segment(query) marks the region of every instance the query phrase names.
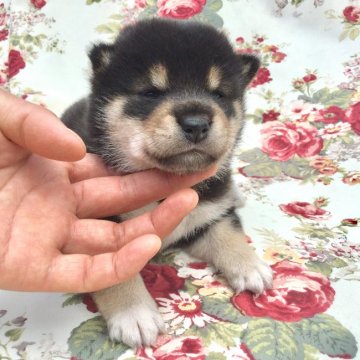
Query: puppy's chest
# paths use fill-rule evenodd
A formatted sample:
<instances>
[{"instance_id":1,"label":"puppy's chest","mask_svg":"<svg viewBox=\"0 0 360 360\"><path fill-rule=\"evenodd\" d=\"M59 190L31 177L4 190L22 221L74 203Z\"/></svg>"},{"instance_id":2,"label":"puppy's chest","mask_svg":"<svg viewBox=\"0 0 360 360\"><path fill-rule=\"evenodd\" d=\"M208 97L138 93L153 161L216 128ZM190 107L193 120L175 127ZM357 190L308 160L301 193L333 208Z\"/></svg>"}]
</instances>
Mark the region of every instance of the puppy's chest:
<instances>
[{"instance_id":1,"label":"puppy's chest","mask_svg":"<svg viewBox=\"0 0 360 360\"><path fill-rule=\"evenodd\" d=\"M239 205L238 200L231 196L225 197L215 202L211 201L201 201L194 210L182 220L172 233L163 240L162 250L176 243L180 240L192 235L195 232L203 228L208 226L219 219L231 208ZM132 218L153 210L158 204L157 202L153 202L145 207L128 213L121 215L121 219L124 220Z\"/></svg>"}]
</instances>

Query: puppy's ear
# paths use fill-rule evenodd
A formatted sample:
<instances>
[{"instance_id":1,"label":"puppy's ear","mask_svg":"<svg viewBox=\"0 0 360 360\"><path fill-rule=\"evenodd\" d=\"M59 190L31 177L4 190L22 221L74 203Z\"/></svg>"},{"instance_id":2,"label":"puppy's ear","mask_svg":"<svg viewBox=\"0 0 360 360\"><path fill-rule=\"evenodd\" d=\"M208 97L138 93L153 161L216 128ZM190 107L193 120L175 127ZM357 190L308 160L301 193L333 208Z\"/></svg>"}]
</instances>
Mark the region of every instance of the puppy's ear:
<instances>
[{"instance_id":1,"label":"puppy's ear","mask_svg":"<svg viewBox=\"0 0 360 360\"><path fill-rule=\"evenodd\" d=\"M114 46L112 45L101 43L103 44L98 44L93 47L90 51L89 53L89 57L91 61L94 74L95 73L97 73L107 67L111 60L112 55L114 50Z\"/></svg>"},{"instance_id":2,"label":"puppy's ear","mask_svg":"<svg viewBox=\"0 0 360 360\"><path fill-rule=\"evenodd\" d=\"M248 85L255 75L258 70L260 66L260 60L256 57L252 55L248 54L240 54L238 55L237 55L240 66L240 72L241 80L244 84L246 86Z\"/></svg>"}]
</instances>

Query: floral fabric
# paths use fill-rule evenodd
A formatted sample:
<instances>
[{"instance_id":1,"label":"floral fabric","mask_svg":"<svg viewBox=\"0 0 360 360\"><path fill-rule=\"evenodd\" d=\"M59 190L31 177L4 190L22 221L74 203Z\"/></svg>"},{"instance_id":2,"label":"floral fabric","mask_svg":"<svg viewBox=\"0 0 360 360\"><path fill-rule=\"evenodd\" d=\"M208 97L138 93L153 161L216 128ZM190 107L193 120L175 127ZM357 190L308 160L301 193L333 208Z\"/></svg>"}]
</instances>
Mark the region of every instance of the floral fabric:
<instances>
[{"instance_id":1,"label":"floral fabric","mask_svg":"<svg viewBox=\"0 0 360 360\"><path fill-rule=\"evenodd\" d=\"M247 125L233 164L234 178L247 203L239 210L249 241L274 270L274 288L257 297L248 292L235 295L218 272L209 265L178 251L168 252L158 257L142 271L142 275L168 326L168 333L160 338L155 346L134 351L121 344L112 344L108 339L105 325L89 295L0 293L0 358L5 359L140 360L211 359L273 360L360 359L358 344L360 337L360 206L360 5L358 1L341 0L79 0L68 2L57 0L0 0L0 83L14 94L47 107L59 114L71 103L88 92L88 66L86 52L92 42L112 40L121 28L136 20L156 16L184 20L195 19L225 30L238 53L254 53L262 59L262 65L250 86L247 98Z\"/></svg>"}]
</instances>

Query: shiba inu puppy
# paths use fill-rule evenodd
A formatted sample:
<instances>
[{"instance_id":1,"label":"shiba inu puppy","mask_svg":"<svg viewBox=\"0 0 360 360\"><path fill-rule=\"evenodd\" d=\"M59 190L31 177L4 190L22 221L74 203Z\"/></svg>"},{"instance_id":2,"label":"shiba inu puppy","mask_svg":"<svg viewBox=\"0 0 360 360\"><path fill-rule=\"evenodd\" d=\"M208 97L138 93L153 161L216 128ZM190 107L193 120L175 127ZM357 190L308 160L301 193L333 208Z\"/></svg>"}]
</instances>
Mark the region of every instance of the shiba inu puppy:
<instances>
[{"instance_id":1,"label":"shiba inu puppy","mask_svg":"<svg viewBox=\"0 0 360 360\"><path fill-rule=\"evenodd\" d=\"M218 173L195 187L200 199L199 204L163 242L163 249L173 245L181 246L192 255L212 264L221 271L234 291L239 292L247 289L257 294L271 286L272 276L270 268L255 253L245 240L240 221L235 211L239 201L230 176L230 163L233 150L239 138L244 122L243 118L244 108L243 102L245 90L259 67L259 61L253 56L236 54L224 35L210 26L194 22L179 22L154 19L135 24L124 29L113 44L98 44L89 52L93 69L91 94L68 109L63 116L64 122L84 139L90 152L98 154L108 166L121 172L135 172L152 168L182 174L203 170L216 163L220 166ZM111 288L94 293L93 297L107 323L111 340L121 341L133 347L154 344L159 333L165 332L164 322L153 299L147 291L140 275ZM151 204L147 207L121 216L122 220L137 215L157 205Z\"/></svg>"}]
</instances>

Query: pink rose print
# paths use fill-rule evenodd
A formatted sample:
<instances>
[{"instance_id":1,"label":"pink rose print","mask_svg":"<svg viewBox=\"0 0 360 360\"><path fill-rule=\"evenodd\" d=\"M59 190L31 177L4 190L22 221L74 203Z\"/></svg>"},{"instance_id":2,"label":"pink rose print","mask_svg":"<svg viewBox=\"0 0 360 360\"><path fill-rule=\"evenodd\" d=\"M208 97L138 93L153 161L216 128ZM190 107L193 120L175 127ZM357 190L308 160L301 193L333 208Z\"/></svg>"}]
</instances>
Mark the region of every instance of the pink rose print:
<instances>
[{"instance_id":1,"label":"pink rose print","mask_svg":"<svg viewBox=\"0 0 360 360\"><path fill-rule=\"evenodd\" d=\"M351 106L346 112L346 121L350 123L353 131L358 135L360 135L360 102L357 102L357 103Z\"/></svg>"},{"instance_id":2,"label":"pink rose print","mask_svg":"<svg viewBox=\"0 0 360 360\"><path fill-rule=\"evenodd\" d=\"M186 19L194 16L202 11L203 7L206 3L206 0L158 0L157 2L158 12L158 16L179 19Z\"/></svg>"},{"instance_id":3,"label":"pink rose print","mask_svg":"<svg viewBox=\"0 0 360 360\"><path fill-rule=\"evenodd\" d=\"M243 44L245 41L246 40L242 37L237 37L235 40L237 44Z\"/></svg>"},{"instance_id":4,"label":"pink rose print","mask_svg":"<svg viewBox=\"0 0 360 360\"><path fill-rule=\"evenodd\" d=\"M315 121L322 122L326 124L332 124L336 123L340 121L344 121L346 117L345 114L344 110L340 108L337 106L331 106L325 109L319 110L317 115L315 115Z\"/></svg>"},{"instance_id":5,"label":"pink rose print","mask_svg":"<svg viewBox=\"0 0 360 360\"><path fill-rule=\"evenodd\" d=\"M287 261L282 261L271 266L274 272L273 289L266 290L262 295L255 296L248 291L246 291L233 297L232 302L235 307L249 316L264 317L269 317L276 320L291 322L295 322L304 318L308 318L327 310L333 302L335 293L329 281L324 275L306 270L299 264Z\"/></svg>"},{"instance_id":6,"label":"pink rose print","mask_svg":"<svg viewBox=\"0 0 360 360\"><path fill-rule=\"evenodd\" d=\"M170 293L178 293L178 290L182 289L184 285L185 280L179 277L175 268L171 266L166 265L148 264L141 272L144 282L148 290L153 298L168 298Z\"/></svg>"},{"instance_id":7,"label":"pink rose print","mask_svg":"<svg viewBox=\"0 0 360 360\"><path fill-rule=\"evenodd\" d=\"M250 84L250 87L255 87L259 85L261 85L265 83L273 81L270 75L270 71L266 68L264 67L260 67L255 77ZM247 51L243 51L248 53L250 53Z\"/></svg>"},{"instance_id":8,"label":"pink rose print","mask_svg":"<svg viewBox=\"0 0 360 360\"><path fill-rule=\"evenodd\" d=\"M293 216L300 216L313 220L322 220L330 216L330 213L321 208L311 204L307 202L302 202L296 201L298 202L287 203L289 204L283 204L279 205L280 209L287 214Z\"/></svg>"},{"instance_id":9,"label":"pink rose print","mask_svg":"<svg viewBox=\"0 0 360 360\"><path fill-rule=\"evenodd\" d=\"M360 16L360 7L356 6L348 6L343 10L343 14L347 21L352 23L356 23L359 22Z\"/></svg>"},{"instance_id":10,"label":"pink rose print","mask_svg":"<svg viewBox=\"0 0 360 360\"><path fill-rule=\"evenodd\" d=\"M9 53L8 57L8 61L6 64L8 68L8 77L9 79L13 77L19 73L21 69L25 68L25 63L20 52L16 50L12 49Z\"/></svg>"},{"instance_id":11,"label":"pink rose print","mask_svg":"<svg viewBox=\"0 0 360 360\"><path fill-rule=\"evenodd\" d=\"M135 4L137 8L142 9L144 9L145 8L147 4L147 0L135 0Z\"/></svg>"},{"instance_id":12,"label":"pink rose print","mask_svg":"<svg viewBox=\"0 0 360 360\"><path fill-rule=\"evenodd\" d=\"M136 352L137 359L142 360L182 360L186 359L190 360L205 360L205 349L202 343L200 338L193 336L183 337L174 339L169 336L160 336L156 345L151 347L141 348Z\"/></svg>"},{"instance_id":13,"label":"pink rose print","mask_svg":"<svg viewBox=\"0 0 360 360\"><path fill-rule=\"evenodd\" d=\"M40 9L46 5L46 1L44 0L31 0L32 5L36 8L39 9Z\"/></svg>"},{"instance_id":14,"label":"pink rose print","mask_svg":"<svg viewBox=\"0 0 360 360\"><path fill-rule=\"evenodd\" d=\"M352 185L359 184L360 182L360 172L356 172L354 173L350 173L343 177L342 181L347 184Z\"/></svg>"},{"instance_id":15,"label":"pink rose print","mask_svg":"<svg viewBox=\"0 0 360 360\"><path fill-rule=\"evenodd\" d=\"M270 159L281 161L286 161L292 158L296 154L302 157L307 157L317 155L321 151L323 144L323 140L318 135L318 130L313 126L306 123L300 124L296 124L289 122L284 123L277 121L271 121L264 124L261 131L262 139L262 151L269 155Z\"/></svg>"}]
</instances>

